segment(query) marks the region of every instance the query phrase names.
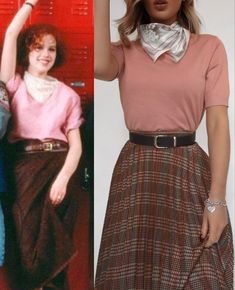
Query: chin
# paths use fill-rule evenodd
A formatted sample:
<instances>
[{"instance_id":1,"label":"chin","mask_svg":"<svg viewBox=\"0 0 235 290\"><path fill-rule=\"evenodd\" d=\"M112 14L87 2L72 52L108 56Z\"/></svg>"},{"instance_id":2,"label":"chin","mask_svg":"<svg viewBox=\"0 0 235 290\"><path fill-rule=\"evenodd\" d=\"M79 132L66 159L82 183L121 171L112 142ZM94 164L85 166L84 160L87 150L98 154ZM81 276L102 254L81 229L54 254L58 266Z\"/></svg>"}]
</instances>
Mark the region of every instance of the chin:
<instances>
[{"instance_id":1,"label":"chin","mask_svg":"<svg viewBox=\"0 0 235 290\"><path fill-rule=\"evenodd\" d=\"M171 24L175 22L176 21L178 20L176 19L175 19L172 17L161 15L162 16L157 15L159 16L155 16L151 17L151 22L157 22L170 25Z\"/></svg>"},{"instance_id":2,"label":"chin","mask_svg":"<svg viewBox=\"0 0 235 290\"><path fill-rule=\"evenodd\" d=\"M49 67L38 69L38 73L41 74L46 74L50 71L52 67L51 66Z\"/></svg>"}]
</instances>

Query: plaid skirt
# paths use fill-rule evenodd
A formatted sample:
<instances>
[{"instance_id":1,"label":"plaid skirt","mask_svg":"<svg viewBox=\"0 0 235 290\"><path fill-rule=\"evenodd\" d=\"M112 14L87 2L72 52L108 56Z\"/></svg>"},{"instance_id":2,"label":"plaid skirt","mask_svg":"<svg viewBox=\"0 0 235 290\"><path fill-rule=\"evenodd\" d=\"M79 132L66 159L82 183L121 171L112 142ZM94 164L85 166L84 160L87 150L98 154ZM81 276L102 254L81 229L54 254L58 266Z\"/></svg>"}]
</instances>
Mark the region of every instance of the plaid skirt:
<instances>
[{"instance_id":1,"label":"plaid skirt","mask_svg":"<svg viewBox=\"0 0 235 290\"><path fill-rule=\"evenodd\" d=\"M200 237L204 205L204 201L207 197L210 186L210 174L209 159L206 153L196 144L185 147L159 149L149 146L136 145L128 141L122 150L115 167L112 180L99 255L96 278L96 290L216 290L233 290L233 250L232 233L230 223L226 226L218 243L209 248L204 247Z\"/></svg>"},{"instance_id":2,"label":"plaid skirt","mask_svg":"<svg viewBox=\"0 0 235 290\"><path fill-rule=\"evenodd\" d=\"M15 195L11 213L8 219L8 264L9 272L17 286L16 290L26 290L50 285L54 280L68 265L77 252L73 244L72 235L78 207L78 192L79 188L78 179L75 173L70 180L67 189L66 195L62 203L56 207L52 205L49 196L50 187L64 164L68 152L40 152L38 153L23 153L10 155L8 165L10 191L12 195ZM64 284L52 289L65 289ZM62 282L66 284L66 280Z\"/></svg>"}]
</instances>

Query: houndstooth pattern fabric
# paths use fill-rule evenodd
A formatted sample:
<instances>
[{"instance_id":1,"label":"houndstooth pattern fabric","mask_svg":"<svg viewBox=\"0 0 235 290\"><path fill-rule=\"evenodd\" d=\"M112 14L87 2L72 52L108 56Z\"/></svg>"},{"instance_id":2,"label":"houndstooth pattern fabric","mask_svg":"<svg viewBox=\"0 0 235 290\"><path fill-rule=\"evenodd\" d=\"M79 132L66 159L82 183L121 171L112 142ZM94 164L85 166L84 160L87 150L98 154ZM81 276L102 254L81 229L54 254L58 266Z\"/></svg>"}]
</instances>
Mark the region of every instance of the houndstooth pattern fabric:
<instances>
[{"instance_id":1,"label":"houndstooth pattern fabric","mask_svg":"<svg viewBox=\"0 0 235 290\"><path fill-rule=\"evenodd\" d=\"M204 248L203 243L200 239L200 234L204 204L210 185L209 157L197 144L185 147L159 149L149 146L137 145L127 142L120 155L114 170L99 255L96 279L96 290L233 290L233 257L232 234L230 224L226 226L219 242L210 248Z\"/></svg>"}]
</instances>

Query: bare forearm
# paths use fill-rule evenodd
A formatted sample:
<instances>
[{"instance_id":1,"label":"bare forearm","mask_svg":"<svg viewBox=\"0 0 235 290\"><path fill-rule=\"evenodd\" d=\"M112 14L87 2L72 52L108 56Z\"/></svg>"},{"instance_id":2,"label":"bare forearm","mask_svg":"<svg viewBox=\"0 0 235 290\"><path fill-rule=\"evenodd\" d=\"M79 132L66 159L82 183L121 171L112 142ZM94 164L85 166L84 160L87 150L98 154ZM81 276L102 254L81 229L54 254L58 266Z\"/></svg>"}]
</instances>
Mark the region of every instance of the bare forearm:
<instances>
[{"instance_id":1,"label":"bare forearm","mask_svg":"<svg viewBox=\"0 0 235 290\"><path fill-rule=\"evenodd\" d=\"M94 20L95 24L94 35L94 58L95 66L94 64L95 77L101 79L110 79L114 77L117 72L117 64L113 56L112 56L110 44L111 43L110 36L110 0L95 0L94 6L95 8L95 16Z\"/></svg>"},{"instance_id":2,"label":"bare forearm","mask_svg":"<svg viewBox=\"0 0 235 290\"><path fill-rule=\"evenodd\" d=\"M53 205L57 205L62 202L66 194L67 188L68 183L72 175L76 169L78 165L81 156L82 148L80 134L78 129L74 129L74 130L69 131L68 136L69 150L64 164L57 177L52 185L50 192L50 198L52 202Z\"/></svg>"},{"instance_id":3,"label":"bare forearm","mask_svg":"<svg viewBox=\"0 0 235 290\"><path fill-rule=\"evenodd\" d=\"M62 176L68 180L69 180L77 168L81 155L82 151L81 144L74 144L70 146L69 149L65 162L59 174L61 176Z\"/></svg>"},{"instance_id":4,"label":"bare forearm","mask_svg":"<svg viewBox=\"0 0 235 290\"><path fill-rule=\"evenodd\" d=\"M10 34L15 36L16 37L17 37L22 28L32 11L32 7L31 6L27 4L23 4L22 6L16 14L8 27L6 34ZM30 1L26 1L35 6L38 1L32 0Z\"/></svg>"},{"instance_id":5,"label":"bare forearm","mask_svg":"<svg viewBox=\"0 0 235 290\"><path fill-rule=\"evenodd\" d=\"M209 195L211 199L216 199L220 200L225 199L226 187L227 174L228 170L230 153L230 147L229 128L227 115L219 119L214 121L213 123L208 124L208 140L210 163L212 180L211 181L211 186Z\"/></svg>"}]
</instances>

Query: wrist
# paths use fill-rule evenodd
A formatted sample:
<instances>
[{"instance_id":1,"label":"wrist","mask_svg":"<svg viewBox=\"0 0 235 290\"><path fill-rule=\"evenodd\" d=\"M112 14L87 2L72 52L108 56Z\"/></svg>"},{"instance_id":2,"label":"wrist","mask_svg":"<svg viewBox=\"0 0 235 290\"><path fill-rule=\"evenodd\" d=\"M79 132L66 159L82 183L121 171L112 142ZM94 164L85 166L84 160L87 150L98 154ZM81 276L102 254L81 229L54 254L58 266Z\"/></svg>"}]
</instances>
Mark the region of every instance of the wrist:
<instances>
[{"instance_id":1,"label":"wrist","mask_svg":"<svg viewBox=\"0 0 235 290\"><path fill-rule=\"evenodd\" d=\"M212 213L217 209L215 208L222 207L227 207L226 200L213 200L209 198L205 200L204 203L205 206L210 213Z\"/></svg>"},{"instance_id":2,"label":"wrist","mask_svg":"<svg viewBox=\"0 0 235 290\"><path fill-rule=\"evenodd\" d=\"M225 195L227 194L223 193L214 193L210 192L208 196L209 199L213 201L219 201L217 200L224 201L225 199Z\"/></svg>"},{"instance_id":3,"label":"wrist","mask_svg":"<svg viewBox=\"0 0 235 290\"><path fill-rule=\"evenodd\" d=\"M26 5L32 8L32 10L35 6L37 2L38 1L30 0L26 0L24 3L24 5Z\"/></svg>"},{"instance_id":4,"label":"wrist","mask_svg":"<svg viewBox=\"0 0 235 290\"><path fill-rule=\"evenodd\" d=\"M70 177L68 174L62 171L61 171L58 176L58 178L62 179L63 181L67 183L69 181Z\"/></svg>"},{"instance_id":5,"label":"wrist","mask_svg":"<svg viewBox=\"0 0 235 290\"><path fill-rule=\"evenodd\" d=\"M24 3L24 5L32 9L34 8L34 5L31 3L27 1L27 2Z\"/></svg>"},{"instance_id":6,"label":"wrist","mask_svg":"<svg viewBox=\"0 0 235 290\"><path fill-rule=\"evenodd\" d=\"M218 187L214 188L210 188L210 190L208 194L208 197L212 200L225 200L226 192L226 191L225 187Z\"/></svg>"}]
</instances>

